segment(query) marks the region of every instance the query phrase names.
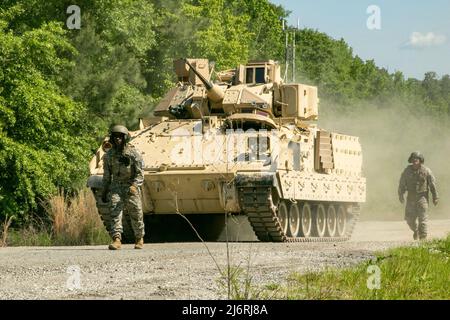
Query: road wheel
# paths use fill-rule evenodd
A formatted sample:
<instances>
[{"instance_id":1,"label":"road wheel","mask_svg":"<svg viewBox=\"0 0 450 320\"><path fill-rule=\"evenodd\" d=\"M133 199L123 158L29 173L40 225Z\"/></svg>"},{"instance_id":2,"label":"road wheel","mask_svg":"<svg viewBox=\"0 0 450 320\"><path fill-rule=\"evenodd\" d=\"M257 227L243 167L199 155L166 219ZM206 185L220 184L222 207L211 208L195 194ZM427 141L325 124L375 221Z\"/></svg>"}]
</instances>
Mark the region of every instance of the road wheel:
<instances>
[{"instance_id":1,"label":"road wheel","mask_svg":"<svg viewBox=\"0 0 450 320\"><path fill-rule=\"evenodd\" d=\"M287 234L288 224L289 223L288 216L288 209L286 204L284 201L280 201L278 208L277 214L280 225L283 233L286 234Z\"/></svg>"},{"instance_id":2,"label":"road wheel","mask_svg":"<svg viewBox=\"0 0 450 320\"><path fill-rule=\"evenodd\" d=\"M337 223L337 216L335 208L333 205L329 205L328 208L326 217L327 219L326 226L326 235L330 237L334 237L336 233Z\"/></svg>"},{"instance_id":3,"label":"road wheel","mask_svg":"<svg viewBox=\"0 0 450 320\"><path fill-rule=\"evenodd\" d=\"M292 203L290 207L289 214L289 236L296 237L299 235L300 228L301 222L301 218L300 211L298 207L297 203Z\"/></svg>"},{"instance_id":4,"label":"road wheel","mask_svg":"<svg viewBox=\"0 0 450 320\"><path fill-rule=\"evenodd\" d=\"M347 217L346 210L344 206L342 205L340 205L338 209L337 216L337 223L336 234L337 236L342 237L344 236L346 231Z\"/></svg>"},{"instance_id":5,"label":"road wheel","mask_svg":"<svg viewBox=\"0 0 450 320\"><path fill-rule=\"evenodd\" d=\"M305 203L302 208L301 218L300 235L300 236L305 237L309 237L311 236L312 222L312 217L311 208L309 204Z\"/></svg>"},{"instance_id":6,"label":"road wheel","mask_svg":"<svg viewBox=\"0 0 450 320\"><path fill-rule=\"evenodd\" d=\"M313 234L316 236L320 237L324 237L326 230L326 220L327 222L325 207L321 204L320 204L316 206L313 218Z\"/></svg>"}]
</instances>

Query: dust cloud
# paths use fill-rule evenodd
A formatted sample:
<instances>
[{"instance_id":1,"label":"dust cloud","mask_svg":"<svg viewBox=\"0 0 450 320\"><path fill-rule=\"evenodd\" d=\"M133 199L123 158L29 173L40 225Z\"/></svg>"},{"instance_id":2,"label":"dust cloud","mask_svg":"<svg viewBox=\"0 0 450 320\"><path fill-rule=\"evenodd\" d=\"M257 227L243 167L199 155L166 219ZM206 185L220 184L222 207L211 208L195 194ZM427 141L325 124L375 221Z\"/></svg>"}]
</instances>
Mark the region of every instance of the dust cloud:
<instances>
[{"instance_id":1,"label":"dust cloud","mask_svg":"<svg viewBox=\"0 0 450 320\"><path fill-rule=\"evenodd\" d=\"M393 104L387 107L380 108L372 104L357 105L352 108L335 105L328 102L320 104L320 112L318 126L324 129L351 135L359 136L363 151L363 172L367 180L367 199L362 208L361 220L402 220L404 215L404 208L399 202L397 194L398 182L403 169L408 165L407 160L411 152L418 150L424 154L426 166L431 169L436 178L440 201L436 208L430 201L430 208L429 213L430 219L450 219L450 203L447 196L450 190L450 123L446 116L440 118L417 112L401 104Z\"/></svg>"}]
</instances>

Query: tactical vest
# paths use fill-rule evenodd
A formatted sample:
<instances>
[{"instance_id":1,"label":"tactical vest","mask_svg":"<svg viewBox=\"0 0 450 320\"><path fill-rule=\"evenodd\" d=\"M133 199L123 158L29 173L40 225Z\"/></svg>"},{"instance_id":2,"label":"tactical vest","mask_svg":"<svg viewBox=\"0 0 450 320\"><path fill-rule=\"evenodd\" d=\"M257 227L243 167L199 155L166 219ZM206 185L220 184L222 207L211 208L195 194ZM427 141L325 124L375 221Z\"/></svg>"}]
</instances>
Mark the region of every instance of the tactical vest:
<instances>
[{"instance_id":1,"label":"tactical vest","mask_svg":"<svg viewBox=\"0 0 450 320\"><path fill-rule=\"evenodd\" d=\"M118 152L113 150L110 155L110 165L112 177L112 184L129 184L131 178L135 176L135 168L134 163L135 159L134 159L132 151L130 147L126 146L123 152Z\"/></svg>"},{"instance_id":2,"label":"tactical vest","mask_svg":"<svg viewBox=\"0 0 450 320\"><path fill-rule=\"evenodd\" d=\"M409 166L406 172L406 187L408 192L408 196L412 196L414 197L420 195L428 195L428 177L429 173L428 173L427 169L422 166L418 170L414 170L412 166Z\"/></svg>"}]
</instances>

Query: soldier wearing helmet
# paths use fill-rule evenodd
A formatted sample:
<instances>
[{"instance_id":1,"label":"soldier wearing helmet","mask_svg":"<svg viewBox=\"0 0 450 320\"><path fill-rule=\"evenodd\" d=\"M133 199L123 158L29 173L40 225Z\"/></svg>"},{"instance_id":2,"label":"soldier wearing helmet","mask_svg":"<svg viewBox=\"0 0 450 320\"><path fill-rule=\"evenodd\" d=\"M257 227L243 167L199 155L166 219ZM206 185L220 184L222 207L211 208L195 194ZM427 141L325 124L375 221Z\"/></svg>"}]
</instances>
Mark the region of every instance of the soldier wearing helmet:
<instances>
[{"instance_id":1,"label":"soldier wearing helmet","mask_svg":"<svg viewBox=\"0 0 450 320\"><path fill-rule=\"evenodd\" d=\"M116 125L111 129L110 136L110 140L112 147L105 155L103 159L104 166L102 202L106 202L110 199L111 224L110 232L113 242L109 245L109 249L114 250L120 249L123 229L122 224L122 217L124 209L129 214L136 241L135 245L135 249L142 249L143 245L144 227L140 188L143 182L143 170L144 164L141 156L134 146L128 144L130 137L128 130L125 126L120 125ZM111 196L108 200L108 194Z\"/></svg>"},{"instance_id":2,"label":"soldier wearing helmet","mask_svg":"<svg viewBox=\"0 0 450 320\"><path fill-rule=\"evenodd\" d=\"M398 190L399 199L402 204L404 203L404 195L407 191L407 198L405 212L405 219L408 225L414 233L413 236L414 240L421 239L426 239L427 235L427 225L428 215L427 215L429 191L431 192L434 205L437 205L438 201L438 192L437 194L435 179L430 169L424 166L424 157L420 152L416 151L417 152L412 152L408 159L409 164L402 173L400 180Z\"/></svg>"}]
</instances>

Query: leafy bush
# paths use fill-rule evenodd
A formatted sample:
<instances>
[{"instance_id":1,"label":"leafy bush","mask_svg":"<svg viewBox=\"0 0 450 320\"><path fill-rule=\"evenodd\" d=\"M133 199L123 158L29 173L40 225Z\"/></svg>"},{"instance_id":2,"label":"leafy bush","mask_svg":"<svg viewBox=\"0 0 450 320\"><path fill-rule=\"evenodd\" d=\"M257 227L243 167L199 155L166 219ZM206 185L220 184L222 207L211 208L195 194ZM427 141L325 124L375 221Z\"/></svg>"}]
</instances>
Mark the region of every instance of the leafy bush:
<instances>
[{"instance_id":1,"label":"leafy bush","mask_svg":"<svg viewBox=\"0 0 450 320\"><path fill-rule=\"evenodd\" d=\"M86 118L85 108L62 94L53 79L60 70L68 65L68 60L62 57L71 55L73 49L65 37L62 28L55 23L44 24L41 28L28 31L20 35L16 35L6 28L7 21L0 19L0 63L3 67L0 72L0 216L17 215L19 223L24 221L26 212L37 209L36 199L48 197L62 187L72 191L83 185L87 172L86 164L89 158L89 138L85 133L84 119Z\"/></svg>"}]
</instances>

